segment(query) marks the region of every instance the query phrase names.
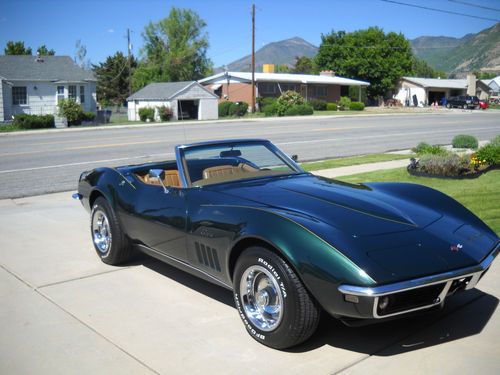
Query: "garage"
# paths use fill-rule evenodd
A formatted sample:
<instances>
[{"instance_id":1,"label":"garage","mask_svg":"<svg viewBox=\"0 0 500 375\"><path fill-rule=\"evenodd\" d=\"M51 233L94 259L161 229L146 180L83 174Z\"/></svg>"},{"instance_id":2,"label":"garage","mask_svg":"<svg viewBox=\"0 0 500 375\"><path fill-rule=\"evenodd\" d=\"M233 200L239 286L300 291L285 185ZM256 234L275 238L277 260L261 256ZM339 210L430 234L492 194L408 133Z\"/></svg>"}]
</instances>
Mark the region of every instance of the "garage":
<instances>
[{"instance_id":1,"label":"garage","mask_svg":"<svg viewBox=\"0 0 500 375\"><path fill-rule=\"evenodd\" d=\"M196 81L186 81L182 82L171 82L151 83L127 98L128 108L128 119L131 121L139 121L139 110L142 108L155 108L155 120L160 121L159 113L158 109L164 106L170 108L172 115L172 120L207 120L218 119L218 97L213 93L206 89Z\"/></svg>"}]
</instances>

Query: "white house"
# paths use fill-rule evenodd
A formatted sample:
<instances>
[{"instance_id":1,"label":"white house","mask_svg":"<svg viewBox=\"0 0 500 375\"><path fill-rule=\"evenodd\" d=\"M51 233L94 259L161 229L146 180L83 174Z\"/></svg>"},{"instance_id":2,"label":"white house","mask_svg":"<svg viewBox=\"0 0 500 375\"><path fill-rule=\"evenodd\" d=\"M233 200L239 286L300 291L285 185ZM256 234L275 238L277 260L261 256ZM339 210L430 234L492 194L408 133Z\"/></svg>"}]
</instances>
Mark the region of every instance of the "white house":
<instances>
[{"instance_id":1,"label":"white house","mask_svg":"<svg viewBox=\"0 0 500 375\"><path fill-rule=\"evenodd\" d=\"M181 119L190 119L201 120L218 119L218 97L214 94L206 89L196 81L185 81L181 82L171 82L151 83L127 98L128 106L128 117L129 121L139 121L139 109L146 107L155 109L162 106L169 107L172 111L172 119L176 120ZM157 111L155 117L159 119Z\"/></svg>"},{"instance_id":2,"label":"white house","mask_svg":"<svg viewBox=\"0 0 500 375\"><path fill-rule=\"evenodd\" d=\"M82 105L84 112L96 112L96 80L91 72L83 69L74 63L70 56L34 56L6 55L0 57L0 121L7 121L17 114L23 113L39 115L46 114L56 114L58 100L65 98L72 98Z\"/></svg>"},{"instance_id":3,"label":"white house","mask_svg":"<svg viewBox=\"0 0 500 375\"><path fill-rule=\"evenodd\" d=\"M483 82L476 79L475 75L471 74L465 79L443 79L412 77L402 77L399 82L394 98L399 100L405 106L422 106L431 105L436 102L440 105L442 98L447 98L451 96L465 95L465 94L478 96L481 99L487 99L489 92L488 86Z\"/></svg>"}]
</instances>

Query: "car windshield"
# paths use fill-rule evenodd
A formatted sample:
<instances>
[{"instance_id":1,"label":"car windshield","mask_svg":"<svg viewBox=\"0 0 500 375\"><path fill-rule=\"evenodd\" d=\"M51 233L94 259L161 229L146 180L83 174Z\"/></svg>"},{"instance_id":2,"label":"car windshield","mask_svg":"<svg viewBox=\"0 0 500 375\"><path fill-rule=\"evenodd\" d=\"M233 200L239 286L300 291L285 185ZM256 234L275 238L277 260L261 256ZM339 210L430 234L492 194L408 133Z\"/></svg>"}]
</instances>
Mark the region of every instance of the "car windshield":
<instances>
[{"instance_id":1,"label":"car windshield","mask_svg":"<svg viewBox=\"0 0 500 375\"><path fill-rule=\"evenodd\" d=\"M303 173L303 170L292 162L282 153L267 143L250 142L248 143L242 143L207 145L189 147L184 150L184 154L185 166L187 170L186 176L192 186L200 186L226 182L280 175Z\"/></svg>"}]
</instances>

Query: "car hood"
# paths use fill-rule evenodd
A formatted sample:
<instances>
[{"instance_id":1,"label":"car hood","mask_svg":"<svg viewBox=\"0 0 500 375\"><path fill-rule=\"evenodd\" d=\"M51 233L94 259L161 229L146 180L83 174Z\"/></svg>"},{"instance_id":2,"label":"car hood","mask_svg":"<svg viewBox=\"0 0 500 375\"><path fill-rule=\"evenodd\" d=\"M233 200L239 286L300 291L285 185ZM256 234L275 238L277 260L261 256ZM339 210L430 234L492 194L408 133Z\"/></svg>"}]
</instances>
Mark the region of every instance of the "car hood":
<instances>
[{"instance_id":1,"label":"car hood","mask_svg":"<svg viewBox=\"0 0 500 375\"><path fill-rule=\"evenodd\" d=\"M343 231L347 231L362 236L405 231L424 227L437 220L443 215L436 210L407 201L387 192L363 185L354 185L310 175L246 182L227 185L221 192L256 203L278 209L311 217Z\"/></svg>"}]
</instances>

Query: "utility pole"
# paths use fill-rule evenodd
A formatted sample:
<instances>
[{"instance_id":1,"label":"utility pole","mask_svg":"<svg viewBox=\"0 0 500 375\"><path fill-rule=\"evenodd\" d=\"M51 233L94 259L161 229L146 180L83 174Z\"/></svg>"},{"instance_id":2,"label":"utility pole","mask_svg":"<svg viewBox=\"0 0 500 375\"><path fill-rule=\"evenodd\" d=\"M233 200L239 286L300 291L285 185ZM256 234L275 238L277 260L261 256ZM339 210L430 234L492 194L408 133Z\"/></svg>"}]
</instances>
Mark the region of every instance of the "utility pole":
<instances>
[{"instance_id":1,"label":"utility pole","mask_svg":"<svg viewBox=\"0 0 500 375\"><path fill-rule=\"evenodd\" d=\"M130 29L127 28L127 44L128 56L127 60L128 64L128 70L129 92L129 96L132 95L132 91L131 72L131 48L132 48L130 40Z\"/></svg>"},{"instance_id":2,"label":"utility pole","mask_svg":"<svg viewBox=\"0 0 500 375\"><path fill-rule=\"evenodd\" d=\"M255 4L253 4L252 7L252 47L251 62L252 68L251 66L252 72L252 97L251 110L253 114L255 111L256 100L255 99Z\"/></svg>"}]
</instances>

